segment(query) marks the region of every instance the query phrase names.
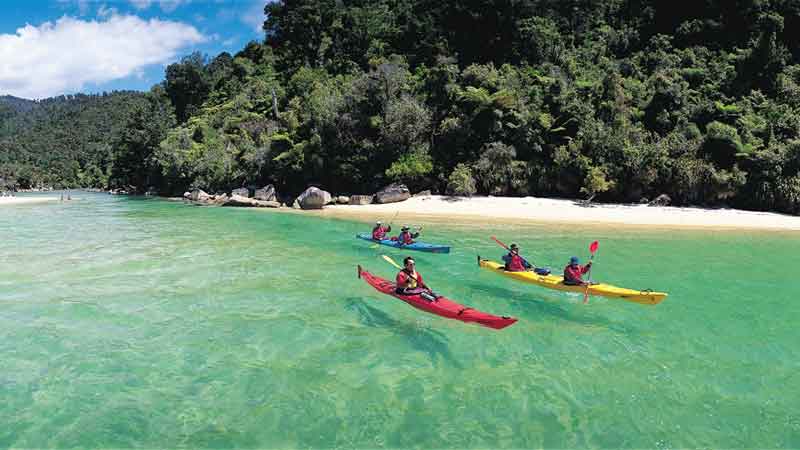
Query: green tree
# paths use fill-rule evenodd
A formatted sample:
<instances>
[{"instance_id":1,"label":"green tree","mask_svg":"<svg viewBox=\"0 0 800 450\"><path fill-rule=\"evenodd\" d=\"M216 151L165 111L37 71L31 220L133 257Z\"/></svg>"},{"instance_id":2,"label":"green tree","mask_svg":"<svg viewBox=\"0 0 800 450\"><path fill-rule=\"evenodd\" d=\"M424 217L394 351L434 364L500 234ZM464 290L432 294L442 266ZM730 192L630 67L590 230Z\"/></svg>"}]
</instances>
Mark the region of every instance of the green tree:
<instances>
[{"instance_id":1,"label":"green tree","mask_svg":"<svg viewBox=\"0 0 800 450\"><path fill-rule=\"evenodd\" d=\"M614 188L616 184L615 181L607 179L607 175L605 169L601 167L591 167L587 173L584 181L584 185L580 190L587 195L587 202L591 202L597 194L602 193Z\"/></svg>"},{"instance_id":2,"label":"green tree","mask_svg":"<svg viewBox=\"0 0 800 450\"><path fill-rule=\"evenodd\" d=\"M462 196L472 196L477 192L476 183L471 170L470 167L460 162L451 173L448 179L447 191L453 195Z\"/></svg>"}]
</instances>

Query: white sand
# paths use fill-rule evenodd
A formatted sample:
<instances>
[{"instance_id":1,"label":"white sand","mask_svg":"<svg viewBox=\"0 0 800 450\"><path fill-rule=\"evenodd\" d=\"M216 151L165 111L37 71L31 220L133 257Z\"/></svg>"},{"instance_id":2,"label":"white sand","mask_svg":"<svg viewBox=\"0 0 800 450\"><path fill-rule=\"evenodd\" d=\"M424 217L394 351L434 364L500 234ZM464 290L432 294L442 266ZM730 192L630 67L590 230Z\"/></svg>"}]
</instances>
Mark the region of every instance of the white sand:
<instances>
[{"instance_id":1,"label":"white sand","mask_svg":"<svg viewBox=\"0 0 800 450\"><path fill-rule=\"evenodd\" d=\"M435 196L414 197L404 202L380 205L376 204L360 206L340 205L328 205L321 215L348 217L369 220L380 218L386 220L399 211L403 222L414 216L436 219L452 218L467 221L501 221L509 223L528 222L637 226L661 228L755 229L800 231L800 217L780 214L727 209L682 208L674 207L654 207L643 205L595 204L590 207L580 206L575 201L528 197L521 198L495 197L456 198Z\"/></svg>"},{"instance_id":2,"label":"white sand","mask_svg":"<svg viewBox=\"0 0 800 450\"><path fill-rule=\"evenodd\" d=\"M41 197L37 196L35 197L0 197L0 206L5 205L31 204L51 202L60 200L56 197Z\"/></svg>"}]
</instances>

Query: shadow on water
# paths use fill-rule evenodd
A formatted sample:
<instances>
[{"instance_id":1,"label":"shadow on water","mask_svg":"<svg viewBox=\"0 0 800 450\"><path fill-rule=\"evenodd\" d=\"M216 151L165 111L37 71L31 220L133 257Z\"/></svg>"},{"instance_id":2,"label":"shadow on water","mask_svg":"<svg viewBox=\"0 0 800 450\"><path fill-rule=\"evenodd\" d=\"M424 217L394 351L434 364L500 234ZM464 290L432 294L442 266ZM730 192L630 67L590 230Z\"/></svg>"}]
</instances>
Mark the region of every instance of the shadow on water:
<instances>
[{"instance_id":1,"label":"shadow on water","mask_svg":"<svg viewBox=\"0 0 800 450\"><path fill-rule=\"evenodd\" d=\"M427 353L435 363L440 358L448 362L451 366L461 369L462 365L453 356L449 349L447 336L439 331L423 328L409 323L396 320L384 312L370 305L362 299L357 297L347 297L345 309L357 312L360 322L367 326L393 331L407 339L412 348Z\"/></svg>"},{"instance_id":2,"label":"shadow on water","mask_svg":"<svg viewBox=\"0 0 800 450\"><path fill-rule=\"evenodd\" d=\"M602 326L615 331L627 333L634 330L628 329L627 326L622 326L603 317L594 316L590 317L583 315L573 313L567 308L554 302L560 301L564 302L567 300L551 297L547 300L541 300L542 296L526 295L523 300L522 294L505 288L475 283L463 283L464 286L477 291L485 291L499 298L506 299L508 303L533 315L534 313L541 314L545 314L563 320L584 325L597 326ZM580 305L574 306L590 306L592 305Z\"/></svg>"}]
</instances>

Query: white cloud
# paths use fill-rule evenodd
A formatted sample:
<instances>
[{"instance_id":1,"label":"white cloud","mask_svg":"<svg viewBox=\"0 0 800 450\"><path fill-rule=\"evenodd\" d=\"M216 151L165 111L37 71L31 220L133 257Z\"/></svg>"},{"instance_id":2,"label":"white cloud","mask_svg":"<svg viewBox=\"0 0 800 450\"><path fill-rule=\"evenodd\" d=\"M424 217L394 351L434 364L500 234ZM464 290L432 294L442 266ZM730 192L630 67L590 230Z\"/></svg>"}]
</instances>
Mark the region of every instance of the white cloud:
<instances>
[{"instance_id":1,"label":"white cloud","mask_svg":"<svg viewBox=\"0 0 800 450\"><path fill-rule=\"evenodd\" d=\"M67 8L71 8L73 4L77 4L79 13L80 16L86 15L89 11L91 5L90 4L91 0L57 0L58 4L60 4L62 9Z\"/></svg>"},{"instance_id":2,"label":"white cloud","mask_svg":"<svg viewBox=\"0 0 800 450\"><path fill-rule=\"evenodd\" d=\"M265 2L262 0L251 1L251 5L240 15L240 20L245 24L251 27L255 32L262 32L263 23L265 19L264 10Z\"/></svg>"},{"instance_id":3,"label":"white cloud","mask_svg":"<svg viewBox=\"0 0 800 450\"><path fill-rule=\"evenodd\" d=\"M159 2L160 6L163 11L168 13L173 11L178 8L182 4L187 4L192 0L160 0Z\"/></svg>"},{"instance_id":4,"label":"white cloud","mask_svg":"<svg viewBox=\"0 0 800 450\"><path fill-rule=\"evenodd\" d=\"M97 14L98 17L103 18L108 18L118 14L118 12L116 8L110 7L110 8L105 5L101 5L98 9Z\"/></svg>"},{"instance_id":5,"label":"white cloud","mask_svg":"<svg viewBox=\"0 0 800 450\"><path fill-rule=\"evenodd\" d=\"M230 47L237 43L239 39L239 36L234 36L230 38L223 41L222 44L225 47Z\"/></svg>"},{"instance_id":6,"label":"white cloud","mask_svg":"<svg viewBox=\"0 0 800 450\"><path fill-rule=\"evenodd\" d=\"M148 9L152 2L152 0L130 0L130 2L136 9L141 10Z\"/></svg>"},{"instance_id":7,"label":"white cloud","mask_svg":"<svg viewBox=\"0 0 800 450\"><path fill-rule=\"evenodd\" d=\"M166 64L175 58L180 50L189 45L206 41L205 37L192 26L178 22L153 19L146 21L136 16L113 13L103 20L82 20L65 16L55 22L46 22L38 26L27 25L17 30L15 34L0 34L0 95L7 94L28 98L41 98L80 90L88 83L98 84L131 76L151 64Z\"/></svg>"}]
</instances>

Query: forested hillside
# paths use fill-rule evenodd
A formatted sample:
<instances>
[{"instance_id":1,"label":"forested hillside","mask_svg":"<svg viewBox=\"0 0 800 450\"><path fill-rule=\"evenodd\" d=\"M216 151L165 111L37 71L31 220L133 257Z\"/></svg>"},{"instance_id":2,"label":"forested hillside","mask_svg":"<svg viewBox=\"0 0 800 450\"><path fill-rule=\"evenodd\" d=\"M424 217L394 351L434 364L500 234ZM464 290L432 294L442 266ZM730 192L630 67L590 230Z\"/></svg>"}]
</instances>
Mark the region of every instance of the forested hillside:
<instances>
[{"instance_id":1,"label":"forested hillside","mask_svg":"<svg viewBox=\"0 0 800 450\"><path fill-rule=\"evenodd\" d=\"M710 0L680 3L657 0L560 0L406 1L298 0L267 4L264 43L252 43L235 55L224 53L211 59L195 54L167 68L164 82L145 95L132 94L124 109L132 114L98 114L98 133L88 133L91 139L62 146L64 154L41 154L48 142L64 142L63 129L73 117L51 107L53 122L39 118L17 135L3 119L0 164L22 163L60 182L159 188L164 193L178 193L193 185L213 190L272 182L283 192L296 193L312 182L334 192L367 192L394 180L440 192L577 197L597 195L596 200L634 202L666 193L678 204L725 205L799 213L800 204L800 2L792 0ZM108 100L109 112L120 107Z\"/></svg>"},{"instance_id":2,"label":"forested hillside","mask_svg":"<svg viewBox=\"0 0 800 450\"><path fill-rule=\"evenodd\" d=\"M0 177L15 181L22 188L41 186L93 187L106 185L114 157L112 149L138 105L144 102L145 94L134 92L116 92L110 94L61 96L35 102L7 97L0 98Z\"/></svg>"}]
</instances>

